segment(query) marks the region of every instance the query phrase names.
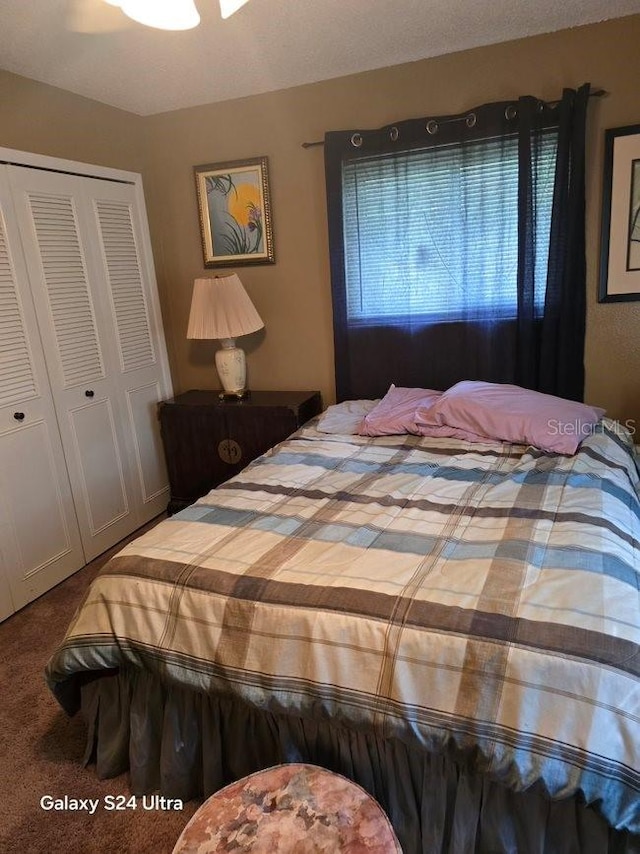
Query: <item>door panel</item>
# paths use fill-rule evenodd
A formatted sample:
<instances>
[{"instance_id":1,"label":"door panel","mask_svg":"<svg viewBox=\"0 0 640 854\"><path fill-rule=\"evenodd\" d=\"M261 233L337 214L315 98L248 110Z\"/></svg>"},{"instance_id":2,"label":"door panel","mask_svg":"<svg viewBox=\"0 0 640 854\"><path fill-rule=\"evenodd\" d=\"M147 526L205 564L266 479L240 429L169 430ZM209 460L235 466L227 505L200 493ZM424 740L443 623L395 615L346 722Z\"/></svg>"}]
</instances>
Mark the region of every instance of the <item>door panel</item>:
<instances>
[{"instance_id":1,"label":"door panel","mask_svg":"<svg viewBox=\"0 0 640 854\"><path fill-rule=\"evenodd\" d=\"M15 607L19 608L50 588L84 563L81 553L74 555L74 543L65 519L64 502L59 485L58 474L51 442L51 431L42 419L3 435L2 484L3 496L10 496L12 529L8 534L6 557L10 562L9 582ZM69 572L60 572L61 567L69 568Z\"/></svg>"},{"instance_id":2,"label":"door panel","mask_svg":"<svg viewBox=\"0 0 640 854\"><path fill-rule=\"evenodd\" d=\"M151 285L152 266L145 243L146 222L142 220L140 207L136 202L135 189L131 185L92 181L84 185L91 201L97 230L100 236L100 253L96 259L106 283L105 291L110 295L110 307L117 354L118 385L124 399L128 416L128 428L125 432L140 504L141 521L147 521L165 509L169 492L168 480L157 415L157 402L170 396L170 388L164 371L159 345L163 341L158 317L154 310L154 297Z\"/></svg>"},{"instance_id":3,"label":"door panel","mask_svg":"<svg viewBox=\"0 0 640 854\"><path fill-rule=\"evenodd\" d=\"M92 213L85 196L85 184L93 182L80 177L15 167L8 168L45 353L51 354L47 366L85 554L89 561L134 530L140 524L136 488L131 469L124 414L118 392L114 340L104 277L95 264L96 233L91 231Z\"/></svg>"},{"instance_id":4,"label":"door panel","mask_svg":"<svg viewBox=\"0 0 640 854\"><path fill-rule=\"evenodd\" d=\"M38 397L34 368L26 332L24 314L17 289L17 282L7 240L4 218L0 207L0 408Z\"/></svg>"},{"instance_id":5,"label":"door panel","mask_svg":"<svg viewBox=\"0 0 640 854\"><path fill-rule=\"evenodd\" d=\"M137 369L156 366L156 358L151 333L148 308L138 251L130 201L94 197L94 206L102 247L102 259L110 288L121 371L132 371ZM91 189L103 196L107 188L100 185L96 187L94 182ZM115 191L122 196L122 188L116 187Z\"/></svg>"},{"instance_id":6,"label":"door panel","mask_svg":"<svg viewBox=\"0 0 640 854\"><path fill-rule=\"evenodd\" d=\"M0 171L0 577L0 616L0 620L82 566L85 562L52 399L30 290L5 169Z\"/></svg>"},{"instance_id":7,"label":"door panel","mask_svg":"<svg viewBox=\"0 0 640 854\"><path fill-rule=\"evenodd\" d=\"M157 413L158 401L162 398L158 382L154 382L135 388L127 389L128 414L135 440L135 449L136 469L143 502L150 506L151 518L165 508L166 502L167 475Z\"/></svg>"},{"instance_id":8,"label":"door panel","mask_svg":"<svg viewBox=\"0 0 640 854\"><path fill-rule=\"evenodd\" d=\"M48 302L50 320L56 345L53 355L58 359L62 383L66 389L79 384L89 384L105 377L102 353L99 342L93 301L90 291L84 254L79 238L76 206L72 197L62 193L50 194L27 191L27 198L36 244L39 250L43 293Z\"/></svg>"},{"instance_id":9,"label":"door panel","mask_svg":"<svg viewBox=\"0 0 640 854\"><path fill-rule=\"evenodd\" d=\"M122 460L110 401L104 397L71 409L68 414L71 434L75 448L75 453L80 465L79 472L89 528L88 554L90 559L113 545L113 537L120 539L129 534L129 508Z\"/></svg>"}]
</instances>

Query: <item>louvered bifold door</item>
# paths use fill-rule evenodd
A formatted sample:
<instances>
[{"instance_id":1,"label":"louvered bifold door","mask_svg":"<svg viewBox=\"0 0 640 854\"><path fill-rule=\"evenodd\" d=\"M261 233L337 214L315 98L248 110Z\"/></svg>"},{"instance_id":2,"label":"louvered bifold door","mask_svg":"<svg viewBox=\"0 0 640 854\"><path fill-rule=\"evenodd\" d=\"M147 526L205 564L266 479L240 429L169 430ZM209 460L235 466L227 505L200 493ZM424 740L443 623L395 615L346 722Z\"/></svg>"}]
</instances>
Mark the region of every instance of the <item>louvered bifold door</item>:
<instances>
[{"instance_id":1,"label":"louvered bifold door","mask_svg":"<svg viewBox=\"0 0 640 854\"><path fill-rule=\"evenodd\" d=\"M148 229L144 207L137 198L135 186L92 180L84 185L89 194L95 226L99 236L97 261L105 281L115 342L115 361L134 479L141 502L140 511L145 522L166 508L168 497L168 484L157 414L159 401L171 396L171 389L148 237Z\"/></svg>"},{"instance_id":2,"label":"louvered bifold door","mask_svg":"<svg viewBox=\"0 0 640 854\"><path fill-rule=\"evenodd\" d=\"M127 416L119 396L105 283L95 262L95 246L97 239L84 189L86 179L76 176L10 166L9 176L41 337L85 554L88 560L103 552L137 527L140 522L137 510L138 500L128 449Z\"/></svg>"},{"instance_id":3,"label":"louvered bifold door","mask_svg":"<svg viewBox=\"0 0 640 854\"><path fill-rule=\"evenodd\" d=\"M16 224L7 176L7 167L0 165L0 619L32 600L82 566L85 562L55 413L19 234Z\"/></svg>"}]
</instances>

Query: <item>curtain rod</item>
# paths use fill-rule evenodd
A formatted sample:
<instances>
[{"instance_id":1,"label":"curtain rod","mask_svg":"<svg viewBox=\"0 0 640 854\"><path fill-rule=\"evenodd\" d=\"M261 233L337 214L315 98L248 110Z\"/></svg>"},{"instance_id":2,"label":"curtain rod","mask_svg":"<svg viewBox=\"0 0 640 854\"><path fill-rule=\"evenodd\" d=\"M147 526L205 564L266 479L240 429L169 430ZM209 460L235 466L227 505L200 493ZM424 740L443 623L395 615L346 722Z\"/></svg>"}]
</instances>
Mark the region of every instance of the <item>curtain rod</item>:
<instances>
[{"instance_id":1,"label":"curtain rod","mask_svg":"<svg viewBox=\"0 0 640 854\"><path fill-rule=\"evenodd\" d=\"M324 145L324 140L318 140L320 141L306 142L301 143L301 147L305 149ZM605 97L610 93L605 90L599 89L589 93L589 97ZM460 117L460 119L441 119L440 122L447 121L466 120L467 116L465 115ZM543 102L549 106L554 106L561 102L558 100Z\"/></svg>"}]
</instances>

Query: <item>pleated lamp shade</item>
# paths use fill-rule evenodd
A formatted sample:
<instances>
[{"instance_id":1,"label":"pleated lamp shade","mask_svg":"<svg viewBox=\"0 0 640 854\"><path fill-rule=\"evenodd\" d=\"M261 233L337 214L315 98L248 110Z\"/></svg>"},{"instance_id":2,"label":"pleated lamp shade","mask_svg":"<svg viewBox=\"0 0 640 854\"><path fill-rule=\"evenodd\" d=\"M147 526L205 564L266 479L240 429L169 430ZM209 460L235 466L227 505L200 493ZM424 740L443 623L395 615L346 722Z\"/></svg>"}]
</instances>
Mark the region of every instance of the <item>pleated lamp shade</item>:
<instances>
[{"instance_id":1,"label":"pleated lamp shade","mask_svg":"<svg viewBox=\"0 0 640 854\"><path fill-rule=\"evenodd\" d=\"M257 331L265 326L236 273L228 276L195 279L187 334L187 338L202 339L232 339Z\"/></svg>"},{"instance_id":2,"label":"pleated lamp shade","mask_svg":"<svg viewBox=\"0 0 640 854\"><path fill-rule=\"evenodd\" d=\"M217 351L215 357L218 372L225 394L242 398L246 393L246 360L243 350L235 346L235 338L254 332L265 326L236 273L227 276L195 279L187 335L191 339L218 339L222 341L222 349Z\"/></svg>"}]
</instances>

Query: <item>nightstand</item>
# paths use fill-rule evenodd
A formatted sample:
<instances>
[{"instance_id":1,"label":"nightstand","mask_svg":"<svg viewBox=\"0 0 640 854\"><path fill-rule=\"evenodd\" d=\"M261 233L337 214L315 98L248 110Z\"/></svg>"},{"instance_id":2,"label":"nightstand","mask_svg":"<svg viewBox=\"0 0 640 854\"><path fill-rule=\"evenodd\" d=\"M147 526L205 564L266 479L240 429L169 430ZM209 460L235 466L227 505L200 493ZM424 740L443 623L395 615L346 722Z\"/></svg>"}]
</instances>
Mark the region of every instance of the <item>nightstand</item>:
<instances>
[{"instance_id":1,"label":"nightstand","mask_svg":"<svg viewBox=\"0 0 640 854\"><path fill-rule=\"evenodd\" d=\"M170 483L170 501L167 509L170 514L182 509L237 473L250 462L290 435L312 417L320 413L322 408L321 393L316 391L252 391L247 398L239 400L220 400L216 391L191 390L159 404L159 414L162 438Z\"/></svg>"}]
</instances>

